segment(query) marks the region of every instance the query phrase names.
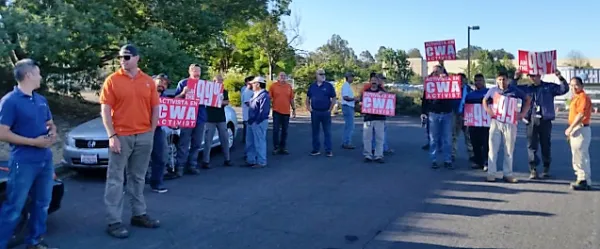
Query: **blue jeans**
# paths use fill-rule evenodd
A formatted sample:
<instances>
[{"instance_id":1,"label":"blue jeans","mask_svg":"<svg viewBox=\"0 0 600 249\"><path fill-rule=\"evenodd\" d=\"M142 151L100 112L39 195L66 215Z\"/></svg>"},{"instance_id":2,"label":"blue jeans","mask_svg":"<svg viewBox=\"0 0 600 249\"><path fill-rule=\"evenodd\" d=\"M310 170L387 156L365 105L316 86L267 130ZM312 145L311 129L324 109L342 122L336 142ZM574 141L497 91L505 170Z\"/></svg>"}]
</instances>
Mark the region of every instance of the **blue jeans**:
<instances>
[{"instance_id":1,"label":"blue jeans","mask_svg":"<svg viewBox=\"0 0 600 249\"><path fill-rule=\"evenodd\" d=\"M384 126L384 135L383 150L384 152L388 152L390 149L387 141L387 123L385 123ZM373 134L372 145L374 149L376 144L375 135L375 131L373 131Z\"/></svg>"},{"instance_id":2,"label":"blue jeans","mask_svg":"<svg viewBox=\"0 0 600 249\"><path fill-rule=\"evenodd\" d=\"M266 140L268 124L268 120L265 120L260 123L254 123L249 125L246 137L246 156L248 164L258 164L263 166L267 164L267 144Z\"/></svg>"},{"instance_id":3,"label":"blue jeans","mask_svg":"<svg viewBox=\"0 0 600 249\"><path fill-rule=\"evenodd\" d=\"M26 238L25 242L30 245L35 245L40 243L42 235L46 233L46 223L49 206L51 201L54 182L54 167L51 160L35 163L19 163L9 160L9 167L10 170L6 187L7 196L0 212L0 248L6 248L8 242L13 235L13 231L18 223L23 208L28 208L30 212L30 217L28 225L29 233ZM28 197L32 197L27 207L25 207Z\"/></svg>"},{"instance_id":4,"label":"blue jeans","mask_svg":"<svg viewBox=\"0 0 600 249\"><path fill-rule=\"evenodd\" d=\"M429 121L430 129L430 147L429 151L432 162L437 162L437 154L442 155L442 158L445 163L452 163L451 152L451 144L452 130L454 118L452 113L444 113L440 114L436 113L429 113L428 117Z\"/></svg>"},{"instance_id":5,"label":"blue jeans","mask_svg":"<svg viewBox=\"0 0 600 249\"><path fill-rule=\"evenodd\" d=\"M345 125L344 126L342 142L342 145L351 145L352 143L352 138L354 127L354 107L353 107L346 105L342 105L342 111Z\"/></svg>"},{"instance_id":6,"label":"blue jeans","mask_svg":"<svg viewBox=\"0 0 600 249\"><path fill-rule=\"evenodd\" d=\"M161 127L157 127L154 133L153 146L150 165L151 169L150 184L152 188L157 188L162 187L164 174L166 167L165 153L167 152L166 140L166 136L164 131Z\"/></svg>"},{"instance_id":7,"label":"blue jeans","mask_svg":"<svg viewBox=\"0 0 600 249\"><path fill-rule=\"evenodd\" d=\"M313 110L311 113L312 137L312 143L313 151L320 151L320 145L321 147L320 138L320 129L322 125L324 136L324 146L326 152L332 152L331 129L331 124L332 122L331 117L331 113L328 111L321 111Z\"/></svg>"},{"instance_id":8,"label":"blue jeans","mask_svg":"<svg viewBox=\"0 0 600 249\"><path fill-rule=\"evenodd\" d=\"M195 128L181 128L179 140L177 146L177 150L176 159L178 168L182 168L188 166L192 168L198 168L198 160L199 152L202 147L202 143L204 139L205 127L205 122L197 122Z\"/></svg>"}]
</instances>

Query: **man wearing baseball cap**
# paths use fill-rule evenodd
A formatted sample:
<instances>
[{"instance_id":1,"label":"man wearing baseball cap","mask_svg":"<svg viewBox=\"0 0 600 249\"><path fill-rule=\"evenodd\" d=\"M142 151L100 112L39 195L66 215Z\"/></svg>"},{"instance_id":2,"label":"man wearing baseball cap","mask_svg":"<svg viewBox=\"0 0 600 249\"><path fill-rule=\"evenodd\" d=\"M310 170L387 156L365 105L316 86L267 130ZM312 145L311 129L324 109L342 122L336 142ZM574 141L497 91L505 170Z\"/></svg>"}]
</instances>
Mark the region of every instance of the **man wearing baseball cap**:
<instances>
[{"instance_id":1,"label":"man wearing baseball cap","mask_svg":"<svg viewBox=\"0 0 600 249\"><path fill-rule=\"evenodd\" d=\"M253 96L249 101L249 109L248 122L249 128L246 140L246 158L248 166L254 168L261 168L267 166L267 140L266 142L269 115L271 108L271 99L269 93L265 91L266 85L266 80L262 77L255 77L250 83L254 92Z\"/></svg>"},{"instance_id":2,"label":"man wearing baseball cap","mask_svg":"<svg viewBox=\"0 0 600 249\"><path fill-rule=\"evenodd\" d=\"M100 98L102 119L109 139L109 161L104 200L107 207L108 234L117 238L125 238L129 236L128 230L122 223L122 213L124 198L124 177L126 172L128 182L126 192L130 200L133 215L130 221L131 225L146 228L158 228L161 222L146 215L146 205L143 194L145 185L144 178L147 172L153 145L154 133L158 123L159 96L153 79L138 68L139 55L137 49L132 45L125 45L120 50L118 56L120 61L121 69L107 77L102 88Z\"/></svg>"}]
</instances>

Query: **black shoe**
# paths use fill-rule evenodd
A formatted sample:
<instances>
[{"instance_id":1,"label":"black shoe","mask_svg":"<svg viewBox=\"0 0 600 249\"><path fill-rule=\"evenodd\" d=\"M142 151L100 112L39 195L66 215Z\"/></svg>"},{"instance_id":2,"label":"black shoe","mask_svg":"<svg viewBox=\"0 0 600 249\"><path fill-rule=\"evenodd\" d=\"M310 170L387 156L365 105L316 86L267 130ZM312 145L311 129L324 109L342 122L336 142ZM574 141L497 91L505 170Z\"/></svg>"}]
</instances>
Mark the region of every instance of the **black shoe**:
<instances>
[{"instance_id":1,"label":"black shoe","mask_svg":"<svg viewBox=\"0 0 600 249\"><path fill-rule=\"evenodd\" d=\"M574 190L590 190L591 188L591 186L587 184L587 181L585 180L581 181L577 181L573 183L570 184L571 188Z\"/></svg>"},{"instance_id":2,"label":"black shoe","mask_svg":"<svg viewBox=\"0 0 600 249\"><path fill-rule=\"evenodd\" d=\"M342 148L345 149L352 150L356 148L355 146L347 144L342 145Z\"/></svg>"},{"instance_id":3,"label":"black shoe","mask_svg":"<svg viewBox=\"0 0 600 249\"><path fill-rule=\"evenodd\" d=\"M280 152L281 151L277 148L275 148L272 153L272 155L278 155Z\"/></svg>"},{"instance_id":4,"label":"black shoe","mask_svg":"<svg viewBox=\"0 0 600 249\"><path fill-rule=\"evenodd\" d=\"M56 247L51 247L46 244L47 243L41 242L35 245L29 245L25 248L28 249L59 249Z\"/></svg>"},{"instance_id":5,"label":"black shoe","mask_svg":"<svg viewBox=\"0 0 600 249\"><path fill-rule=\"evenodd\" d=\"M194 168L190 167L185 169L185 174L194 175L198 175L200 172L197 168L193 167Z\"/></svg>"},{"instance_id":6,"label":"black shoe","mask_svg":"<svg viewBox=\"0 0 600 249\"><path fill-rule=\"evenodd\" d=\"M156 228L160 227L160 221L155 219L150 218L149 216L145 214L146 215L134 216L132 217L130 222L132 226L134 226L146 228Z\"/></svg>"},{"instance_id":7,"label":"black shoe","mask_svg":"<svg viewBox=\"0 0 600 249\"><path fill-rule=\"evenodd\" d=\"M430 147L429 144L427 144L423 146L420 148L423 150L429 150Z\"/></svg>"},{"instance_id":8,"label":"black shoe","mask_svg":"<svg viewBox=\"0 0 600 249\"><path fill-rule=\"evenodd\" d=\"M168 189L163 187L157 187L155 188L151 188L152 192L159 193L164 193L168 192Z\"/></svg>"},{"instance_id":9,"label":"black shoe","mask_svg":"<svg viewBox=\"0 0 600 249\"><path fill-rule=\"evenodd\" d=\"M371 157L365 157L364 160L364 162L369 163L369 162L373 162L373 158Z\"/></svg>"},{"instance_id":10,"label":"black shoe","mask_svg":"<svg viewBox=\"0 0 600 249\"><path fill-rule=\"evenodd\" d=\"M116 223L108 225L106 231L109 235L113 237L122 239L130 237L129 236L129 232L125 226L121 223Z\"/></svg>"},{"instance_id":11,"label":"black shoe","mask_svg":"<svg viewBox=\"0 0 600 249\"><path fill-rule=\"evenodd\" d=\"M382 158L376 158L374 161L381 164L385 163L384 159Z\"/></svg>"},{"instance_id":12,"label":"black shoe","mask_svg":"<svg viewBox=\"0 0 600 249\"><path fill-rule=\"evenodd\" d=\"M309 154L312 156L317 156L321 154L320 151L313 151Z\"/></svg>"},{"instance_id":13,"label":"black shoe","mask_svg":"<svg viewBox=\"0 0 600 249\"><path fill-rule=\"evenodd\" d=\"M453 170L451 169L455 169L454 168L453 164L449 162L445 162L444 165L445 168Z\"/></svg>"},{"instance_id":14,"label":"black shoe","mask_svg":"<svg viewBox=\"0 0 600 249\"><path fill-rule=\"evenodd\" d=\"M232 160L228 160L224 161L224 166L228 167L233 166L232 162L230 161Z\"/></svg>"},{"instance_id":15,"label":"black shoe","mask_svg":"<svg viewBox=\"0 0 600 249\"><path fill-rule=\"evenodd\" d=\"M266 165L256 164L250 167L253 169L259 169L264 168L268 165Z\"/></svg>"},{"instance_id":16,"label":"black shoe","mask_svg":"<svg viewBox=\"0 0 600 249\"><path fill-rule=\"evenodd\" d=\"M544 170L541 176L544 179L550 178L551 177L549 173L549 166L544 166Z\"/></svg>"},{"instance_id":17,"label":"black shoe","mask_svg":"<svg viewBox=\"0 0 600 249\"><path fill-rule=\"evenodd\" d=\"M252 167L256 165L256 163L252 163L246 162L245 165L247 167Z\"/></svg>"},{"instance_id":18,"label":"black shoe","mask_svg":"<svg viewBox=\"0 0 600 249\"><path fill-rule=\"evenodd\" d=\"M455 162L455 158L456 159L454 155L452 155L451 158L451 162Z\"/></svg>"},{"instance_id":19,"label":"black shoe","mask_svg":"<svg viewBox=\"0 0 600 249\"><path fill-rule=\"evenodd\" d=\"M439 167L437 163L435 162L433 162L431 166L432 169L438 169Z\"/></svg>"},{"instance_id":20,"label":"black shoe","mask_svg":"<svg viewBox=\"0 0 600 249\"><path fill-rule=\"evenodd\" d=\"M384 155L392 155L396 152L392 149L387 149L389 150L384 151Z\"/></svg>"},{"instance_id":21,"label":"black shoe","mask_svg":"<svg viewBox=\"0 0 600 249\"><path fill-rule=\"evenodd\" d=\"M177 167L175 172L178 177L182 177L184 175L185 169L184 167Z\"/></svg>"},{"instance_id":22,"label":"black shoe","mask_svg":"<svg viewBox=\"0 0 600 249\"><path fill-rule=\"evenodd\" d=\"M288 150L286 149L280 149L280 150L279 154L284 155L289 155L290 154Z\"/></svg>"},{"instance_id":23,"label":"black shoe","mask_svg":"<svg viewBox=\"0 0 600 249\"><path fill-rule=\"evenodd\" d=\"M334 154L330 151L326 152L326 154L327 157L332 157L333 155Z\"/></svg>"},{"instance_id":24,"label":"black shoe","mask_svg":"<svg viewBox=\"0 0 600 249\"><path fill-rule=\"evenodd\" d=\"M203 162L201 165L201 169L209 169L211 168L208 162Z\"/></svg>"},{"instance_id":25,"label":"black shoe","mask_svg":"<svg viewBox=\"0 0 600 249\"><path fill-rule=\"evenodd\" d=\"M179 176L174 172L170 172L166 173L163 177L164 180L171 180L179 178Z\"/></svg>"}]
</instances>

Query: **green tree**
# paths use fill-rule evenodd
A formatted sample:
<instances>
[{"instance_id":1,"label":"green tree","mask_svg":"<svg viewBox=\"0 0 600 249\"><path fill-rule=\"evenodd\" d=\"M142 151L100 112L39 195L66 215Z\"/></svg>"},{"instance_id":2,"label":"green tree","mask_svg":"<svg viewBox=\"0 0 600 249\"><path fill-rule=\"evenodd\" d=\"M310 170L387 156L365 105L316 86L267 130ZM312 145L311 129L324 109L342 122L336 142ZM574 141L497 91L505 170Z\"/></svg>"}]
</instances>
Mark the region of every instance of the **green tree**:
<instances>
[{"instance_id":1,"label":"green tree","mask_svg":"<svg viewBox=\"0 0 600 249\"><path fill-rule=\"evenodd\" d=\"M409 49L407 53L409 58L423 58L419 49L415 48Z\"/></svg>"}]
</instances>

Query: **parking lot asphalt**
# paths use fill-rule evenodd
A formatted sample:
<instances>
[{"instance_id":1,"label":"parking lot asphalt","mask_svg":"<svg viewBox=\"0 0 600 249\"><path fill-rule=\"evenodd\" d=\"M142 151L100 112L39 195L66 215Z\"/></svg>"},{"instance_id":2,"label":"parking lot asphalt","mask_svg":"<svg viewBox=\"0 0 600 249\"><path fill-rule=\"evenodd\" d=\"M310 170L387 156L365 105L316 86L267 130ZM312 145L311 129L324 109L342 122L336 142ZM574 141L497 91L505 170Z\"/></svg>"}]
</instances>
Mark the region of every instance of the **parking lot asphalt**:
<instances>
[{"instance_id":1,"label":"parking lot asphalt","mask_svg":"<svg viewBox=\"0 0 600 249\"><path fill-rule=\"evenodd\" d=\"M562 120L555 121L553 139L553 178L545 181L527 181L526 145L524 128L520 129L516 146L514 167L522 181L514 184L484 182L485 172L470 170L462 139L455 170L431 170L426 152L420 149L426 139L418 119L403 117L388 121L388 141L396 153L386 158L386 164L366 164L362 162L361 150L342 150L340 146L343 123L339 118L334 119L333 132L334 157L310 157L311 133L307 118L292 120L288 143L291 156L268 156L269 167L255 170L239 167L218 167L204 171L199 176L188 176L165 183L170 192L160 195L146 190L148 214L161 220L162 227L155 230L132 228L130 238L122 240L110 238L105 234L104 181L101 173L88 172L65 180L66 188L62 209L49 217L47 241L64 249L95 248L151 249L209 248L224 249L275 249L374 249L405 248L409 249L482 248L548 249L557 248L599 249L600 205L598 191L572 192L567 185L574 177L570 164L571 154L563 133L566 126ZM593 124L592 163L599 149L600 126ZM242 165L243 147L238 138L232 157L237 165ZM361 146L361 122L357 119L354 142ZM223 161L222 154L213 155L215 166ZM125 204L124 220L129 220L129 205Z\"/></svg>"}]
</instances>

